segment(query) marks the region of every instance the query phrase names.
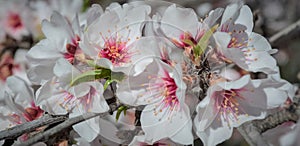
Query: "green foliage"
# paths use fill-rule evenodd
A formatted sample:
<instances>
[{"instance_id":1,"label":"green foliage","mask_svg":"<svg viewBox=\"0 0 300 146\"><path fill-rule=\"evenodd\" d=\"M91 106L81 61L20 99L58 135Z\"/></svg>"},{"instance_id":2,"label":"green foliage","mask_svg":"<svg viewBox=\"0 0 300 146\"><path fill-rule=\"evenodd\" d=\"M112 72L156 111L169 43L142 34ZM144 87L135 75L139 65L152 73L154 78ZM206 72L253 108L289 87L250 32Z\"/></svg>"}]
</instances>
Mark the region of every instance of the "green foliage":
<instances>
[{"instance_id":1,"label":"green foliage","mask_svg":"<svg viewBox=\"0 0 300 146\"><path fill-rule=\"evenodd\" d=\"M89 71L83 73L80 75L76 77L71 81L70 86L74 86L84 82L94 81L100 79L105 78L109 78L111 75L111 71L108 69L97 69Z\"/></svg>"},{"instance_id":2,"label":"green foliage","mask_svg":"<svg viewBox=\"0 0 300 146\"><path fill-rule=\"evenodd\" d=\"M205 51L208 45L209 41L211 37L218 27L218 25L213 26L212 28L205 32L205 33L201 38L196 46L195 45L193 49L194 51L194 56L197 60L197 58L201 58L200 57Z\"/></svg>"},{"instance_id":3,"label":"green foliage","mask_svg":"<svg viewBox=\"0 0 300 146\"><path fill-rule=\"evenodd\" d=\"M116 117L116 121L118 121L122 112L123 112L125 116L126 114L126 110L127 112L128 107L124 106L120 106L117 111Z\"/></svg>"},{"instance_id":4,"label":"green foliage","mask_svg":"<svg viewBox=\"0 0 300 146\"><path fill-rule=\"evenodd\" d=\"M83 0L83 8L82 6L81 12L83 12L87 11L87 10L90 6L90 1L88 0Z\"/></svg>"}]
</instances>

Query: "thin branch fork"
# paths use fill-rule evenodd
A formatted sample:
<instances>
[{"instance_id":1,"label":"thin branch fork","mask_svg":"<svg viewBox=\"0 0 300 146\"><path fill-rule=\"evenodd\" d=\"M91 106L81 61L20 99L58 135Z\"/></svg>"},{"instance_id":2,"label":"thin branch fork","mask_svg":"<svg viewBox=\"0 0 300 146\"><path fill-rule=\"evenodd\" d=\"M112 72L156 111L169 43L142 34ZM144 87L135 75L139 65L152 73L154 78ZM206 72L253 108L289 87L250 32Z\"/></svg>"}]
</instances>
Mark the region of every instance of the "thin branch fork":
<instances>
[{"instance_id":1,"label":"thin branch fork","mask_svg":"<svg viewBox=\"0 0 300 146\"><path fill-rule=\"evenodd\" d=\"M103 113L86 113L82 115L76 117L70 118L66 120L62 123L48 130L37 134L26 141L19 144L16 146L29 146L36 143L40 141L46 141L50 139L53 135L57 134L61 131L70 127L76 124L92 118L98 117L106 117L104 116L110 115L110 113L117 110L120 105L119 105L115 103L109 105L111 110ZM133 108L134 107L128 106L129 108Z\"/></svg>"},{"instance_id":2,"label":"thin branch fork","mask_svg":"<svg viewBox=\"0 0 300 146\"><path fill-rule=\"evenodd\" d=\"M64 121L68 118L67 117L66 115L58 116L54 116L46 114L47 115L45 115L39 119L29 122L19 125L13 127L2 131L0 133L0 140L7 139L15 139L25 133L31 132L31 131L35 130L35 129L46 125L50 125Z\"/></svg>"},{"instance_id":3,"label":"thin branch fork","mask_svg":"<svg viewBox=\"0 0 300 146\"><path fill-rule=\"evenodd\" d=\"M104 112L106 113L86 113L83 115L72 118L69 119L58 125L54 127L53 128L41 133L39 133L34 136L26 141L19 144L16 146L29 146L34 144L38 142L39 141L43 141L41 140L47 141L51 136L56 134L65 129L83 121L93 118L98 116L103 117L109 114L109 112Z\"/></svg>"}]
</instances>

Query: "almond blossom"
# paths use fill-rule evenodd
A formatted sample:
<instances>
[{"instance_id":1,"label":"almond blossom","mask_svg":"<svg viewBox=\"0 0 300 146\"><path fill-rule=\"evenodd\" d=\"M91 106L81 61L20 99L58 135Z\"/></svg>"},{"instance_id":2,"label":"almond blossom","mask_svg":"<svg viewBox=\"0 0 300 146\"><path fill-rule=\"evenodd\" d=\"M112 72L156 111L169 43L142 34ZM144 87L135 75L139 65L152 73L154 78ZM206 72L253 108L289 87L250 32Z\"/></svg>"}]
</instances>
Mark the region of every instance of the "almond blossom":
<instances>
[{"instance_id":1,"label":"almond blossom","mask_svg":"<svg viewBox=\"0 0 300 146\"><path fill-rule=\"evenodd\" d=\"M29 7L27 6L26 5L27 0L18 0L13 2L9 1L1 1L0 6L0 25L2 29L0 31L3 31L11 37L17 40L21 40L23 36L25 36L30 35L32 28L30 22L34 20L33 14Z\"/></svg>"},{"instance_id":2,"label":"almond blossom","mask_svg":"<svg viewBox=\"0 0 300 146\"><path fill-rule=\"evenodd\" d=\"M47 39L42 40L38 43L28 52L27 57L31 64L31 68L29 69L28 76L30 80L34 83L39 84L50 79L54 76L53 69L55 64L58 59L63 58L71 63L75 63L76 57L81 54L80 51L79 42L81 39L80 37L82 33L77 16L72 22L72 24L60 14L56 12L54 12L50 20L51 21L44 20L42 24L42 28L43 32ZM44 74L40 74L41 71Z\"/></svg>"},{"instance_id":3,"label":"almond blossom","mask_svg":"<svg viewBox=\"0 0 300 146\"><path fill-rule=\"evenodd\" d=\"M134 146L155 145L191 145L198 136L205 145L217 145L232 137L233 129L248 121L264 119L267 115L280 110L293 101L297 88L293 85L280 77L279 69L272 55L276 51L263 36L253 31L254 24L252 10L246 5L240 4L231 4L224 9L218 8L209 12L205 18L199 18L193 9L182 7L176 4L151 0L120 4L114 2L105 8L93 3L90 8L86 8L87 1L78 0L52 1L15 1L9 2L0 2L0 24L3 28L0 33L0 126L2 130L18 125L37 120L45 114L68 117L67 121L88 115L94 116L70 126L68 138L58 142L51 130L61 126L68 122L57 123L32 130L51 140L44 143L36 135L24 134L17 139L22 142L29 138L33 139L37 138L41 146L55 141L60 144L77 145L130 145ZM275 142L292 146L296 141L295 137L299 136L299 122L295 124L285 123L276 128L261 135L266 138L276 131L278 138ZM45 37L32 47L36 40L41 39L40 28ZM263 74L266 78L260 78L257 74ZM31 48L28 53L22 48ZM30 36L30 40L23 40ZM34 90L29 86L34 85Z\"/></svg>"},{"instance_id":4,"label":"almond blossom","mask_svg":"<svg viewBox=\"0 0 300 146\"><path fill-rule=\"evenodd\" d=\"M69 83L70 83L74 76L78 76L81 72L70 64L69 62L62 58L57 62L54 68L56 76L51 80L45 82L42 86L37 92L37 103L41 108L50 113L55 115L59 115L69 113L69 117L75 117L83 114L88 112L99 113L108 112L109 108L103 96L104 89L101 83L95 82L89 82L70 87ZM96 117L77 124L73 126L74 130L78 132L78 134L90 142L96 138L100 131L99 124L99 117Z\"/></svg>"},{"instance_id":5,"label":"almond blossom","mask_svg":"<svg viewBox=\"0 0 300 146\"><path fill-rule=\"evenodd\" d=\"M14 76L12 76L7 79L7 89L4 91L6 92L4 98L0 100L1 105L0 122L1 126L1 130L12 127L16 125L35 120L43 116L44 112L38 105L37 107L34 97L33 89L23 80L21 78ZM25 141L23 140L27 140L27 134L25 134L21 136L20 140Z\"/></svg>"},{"instance_id":6,"label":"almond blossom","mask_svg":"<svg viewBox=\"0 0 300 146\"><path fill-rule=\"evenodd\" d=\"M250 79L250 76L247 75L235 81L229 82L221 82L217 83L209 88L207 93L208 95L198 104L197 109L197 115L194 120L194 124L196 129L196 133L200 138L205 145L216 145L230 138L233 130L233 127L237 127L245 122L256 119L260 119L264 118L266 114L267 100L267 96L265 92L260 86L261 82L255 82Z\"/></svg>"},{"instance_id":7,"label":"almond blossom","mask_svg":"<svg viewBox=\"0 0 300 146\"><path fill-rule=\"evenodd\" d=\"M144 24L144 21L148 19L148 15L150 12L150 7L146 6L133 6L125 4L122 6L118 4L111 4L111 6L106 9L106 11L91 24L87 27L84 33L84 40L80 45L84 52L100 66L116 71L126 72L132 65L133 61L143 57L138 51L131 48L130 46L134 41L139 39L142 35L142 28Z\"/></svg>"},{"instance_id":8,"label":"almond blossom","mask_svg":"<svg viewBox=\"0 0 300 146\"><path fill-rule=\"evenodd\" d=\"M196 13L191 9L183 8L176 7L175 3L166 9L161 19L161 25L160 27L161 29L167 37L171 39L177 46L183 48L188 47L191 45L186 41L188 40L195 44L197 44L200 38L203 34L203 30L200 30L201 24L198 20Z\"/></svg>"},{"instance_id":9,"label":"almond blossom","mask_svg":"<svg viewBox=\"0 0 300 146\"><path fill-rule=\"evenodd\" d=\"M141 122L142 128L145 133L145 142L152 144L160 139L169 137L172 140L178 143L185 144L191 144L193 140L193 136L191 132L192 124L190 117L190 112L188 107L185 103L185 92L186 86L182 80L181 77L180 69L178 70L159 60L155 59L152 63L147 66L144 72L136 76L130 76L128 77L118 85L117 91L117 95L121 102L131 105L146 105L142 112L141 117ZM158 129L166 129L163 131Z\"/></svg>"},{"instance_id":10,"label":"almond blossom","mask_svg":"<svg viewBox=\"0 0 300 146\"><path fill-rule=\"evenodd\" d=\"M217 44L217 48L219 52L219 57L224 59L222 60L229 63L233 62L238 66L248 71L256 72L275 73L276 61L270 54L274 53L275 50L273 50L267 40L262 36L252 31L253 27L252 13L249 7L245 5L241 6L237 4L233 4L228 6L227 6L223 14L220 26L218 30L214 35L215 40Z\"/></svg>"}]
</instances>

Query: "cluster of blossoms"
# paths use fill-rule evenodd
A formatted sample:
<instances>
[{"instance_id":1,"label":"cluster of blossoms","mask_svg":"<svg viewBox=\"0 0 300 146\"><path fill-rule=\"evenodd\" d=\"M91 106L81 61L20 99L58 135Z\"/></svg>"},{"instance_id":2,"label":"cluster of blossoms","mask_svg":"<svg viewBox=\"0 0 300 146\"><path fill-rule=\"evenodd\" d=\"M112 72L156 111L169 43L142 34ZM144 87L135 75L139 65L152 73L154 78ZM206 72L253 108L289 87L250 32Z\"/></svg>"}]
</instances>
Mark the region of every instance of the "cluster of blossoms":
<instances>
[{"instance_id":1,"label":"cluster of blossoms","mask_svg":"<svg viewBox=\"0 0 300 146\"><path fill-rule=\"evenodd\" d=\"M25 77L16 75L3 79L5 90L0 98L1 108L0 118L1 130L19 124L41 118L45 113L53 115L67 115L71 118L89 113L112 113L104 117L95 117L71 126L75 132L74 137L78 145L97 145L101 144L116 145L120 144L139 145L187 145L192 144L195 138L199 137L204 145L216 145L223 142L231 137L233 129L248 121L265 118L271 111L281 108L288 102L292 102L295 92L295 87L280 77L276 61L271 54L276 52L264 37L252 31L253 27L253 16L249 7L245 5L235 4L213 10L202 21L192 9L181 7L171 3L150 1L121 4L113 3L105 9L95 4L83 14L76 16L82 6L82 2L73 1L69 2L54 1L50 4L42 1L37 3L23 5L30 10L36 11L51 12L52 16L39 16L34 19L27 18L30 13L24 13L24 9L5 10L5 16L0 16L1 25L5 26L4 32L17 41L25 35L31 35L40 36L38 30L30 27L40 27L45 38L40 41L31 48L26 56L29 68ZM254 73L263 73L268 76L263 79L257 79L250 75ZM115 111L111 111L111 100L120 107ZM20 137L20 141L26 141L31 135L26 133ZM36 93L30 86L31 84L40 85ZM44 19L40 25L31 25L38 19ZM124 138L121 134L126 135L134 133L134 137ZM69 9L70 2L74 12ZM41 131L46 130L42 128L35 131ZM54 6L61 6L61 9Z\"/></svg>"}]
</instances>

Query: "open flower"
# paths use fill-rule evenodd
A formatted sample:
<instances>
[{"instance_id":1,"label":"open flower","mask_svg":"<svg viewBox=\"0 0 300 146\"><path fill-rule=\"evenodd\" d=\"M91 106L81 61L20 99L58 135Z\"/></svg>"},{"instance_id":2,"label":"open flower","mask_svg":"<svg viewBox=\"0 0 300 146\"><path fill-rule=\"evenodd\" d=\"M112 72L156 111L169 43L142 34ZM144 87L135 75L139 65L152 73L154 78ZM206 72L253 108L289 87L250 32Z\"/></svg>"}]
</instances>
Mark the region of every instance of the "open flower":
<instances>
[{"instance_id":1,"label":"open flower","mask_svg":"<svg viewBox=\"0 0 300 146\"><path fill-rule=\"evenodd\" d=\"M288 101L293 101L293 99L298 88L280 77L279 69L278 67L274 70L278 72L279 73L274 74L269 74L268 77L269 78L263 79L262 86L266 92L268 99L267 98L268 108L271 109L281 107Z\"/></svg>"},{"instance_id":2,"label":"open flower","mask_svg":"<svg viewBox=\"0 0 300 146\"><path fill-rule=\"evenodd\" d=\"M33 90L25 81L20 78L15 76L12 76L8 78L6 83L7 85L6 93L3 99L0 100L1 108L0 118L1 122L1 130L12 127L16 125L32 121L37 119L41 117L44 113L44 111L38 106L35 103ZM27 138L27 134L23 134L25 135L21 136L21 140L26 140Z\"/></svg>"},{"instance_id":3,"label":"open flower","mask_svg":"<svg viewBox=\"0 0 300 146\"><path fill-rule=\"evenodd\" d=\"M120 101L126 104L133 105L146 105L141 114L141 124L142 128L145 133L145 142L152 144L157 141L167 137L175 142L183 144L191 144L193 140L193 136L191 132L192 124L188 107L185 103L185 94L186 86L182 79L180 64L175 65L180 68L172 67L158 59L156 59L146 67L145 71L136 76L129 76L123 81L117 85L117 95Z\"/></svg>"},{"instance_id":4,"label":"open flower","mask_svg":"<svg viewBox=\"0 0 300 146\"><path fill-rule=\"evenodd\" d=\"M164 34L170 39L179 47L183 48L191 46L190 45L190 44L186 42L190 41L195 44L197 44L200 38L203 34L204 33L200 29L201 24L198 20L196 13L191 9L183 8L176 7L175 3L166 9L161 19L161 25L160 27Z\"/></svg>"},{"instance_id":5,"label":"open flower","mask_svg":"<svg viewBox=\"0 0 300 146\"><path fill-rule=\"evenodd\" d=\"M7 107L11 110L9 114L3 114L6 116L11 116L12 124L12 125L17 124L19 124L37 119L43 115L43 110L40 109L35 103L34 97L33 90L25 81L20 78L15 76L12 76L7 79L7 87L5 97L5 102Z\"/></svg>"},{"instance_id":6,"label":"open flower","mask_svg":"<svg viewBox=\"0 0 300 146\"><path fill-rule=\"evenodd\" d=\"M42 29L44 34L46 38L35 45L28 53L27 58L31 62L31 67L28 72L28 76L30 80L34 83L39 84L50 79L54 76L53 69L55 64L58 59L63 58L74 65L76 56L81 54L78 42L82 39L80 37L82 32L81 31L77 17L73 20L72 24L60 14L55 11L51 17L50 21L44 20L42 24Z\"/></svg>"},{"instance_id":7,"label":"open flower","mask_svg":"<svg viewBox=\"0 0 300 146\"><path fill-rule=\"evenodd\" d=\"M65 18L69 21L72 21L76 15L78 15L80 24L81 25L85 24L87 19L86 17L86 13L82 11L83 5L83 1L81 0L67 0L63 1L57 0L52 0L50 1L29 1L30 8L31 7L34 11L34 18L35 16L34 22L31 22L35 29L33 34L35 38L39 38L37 39L43 38L43 36L41 28L41 23L44 19L49 20L53 12L57 12L61 14Z\"/></svg>"},{"instance_id":8,"label":"open flower","mask_svg":"<svg viewBox=\"0 0 300 146\"><path fill-rule=\"evenodd\" d=\"M3 31L11 37L17 40L21 40L23 36L29 35L31 32L31 26L30 22L34 21L33 20L33 14L29 7L26 4L27 1L18 0L18 1L11 2L13 1L1 1L0 6L0 25L2 29L0 31Z\"/></svg>"},{"instance_id":9,"label":"open flower","mask_svg":"<svg viewBox=\"0 0 300 146\"><path fill-rule=\"evenodd\" d=\"M214 35L215 40L217 44L217 49L218 57L224 61L228 63L235 63L240 67L248 71L256 72L275 73L274 69L276 66L276 61L270 54L275 52L271 47L267 40L262 36L256 33L252 32L253 26L252 13L249 7L245 5L241 6L234 4L227 7L224 12L222 17L221 24L217 31Z\"/></svg>"},{"instance_id":10,"label":"open flower","mask_svg":"<svg viewBox=\"0 0 300 146\"><path fill-rule=\"evenodd\" d=\"M98 113L102 113L110 110L103 96L104 89L101 83L97 82L92 82L82 83L75 86L70 87L69 83L70 83L73 78L73 76L77 76L81 74L81 72L73 66L66 60L62 58L56 63L54 71L56 75L53 79L48 81L43 84L41 88L37 92L37 104L41 106L41 108L50 113L56 115L66 114L69 113L69 117L79 116L85 113L89 112ZM99 124L99 117L96 117L77 124L73 126L74 130L81 136L90 142L96 138L99 133L100 129Z\"/></svg>"},{"instance_id":11,"label":"open flower","mask_svg":"<svg viewBox=\"0 0 300 146\"><path fill-rule=\"evenodd\" d=\"M260 87L260 82L253 82L248 74L238 80L230 82L223 82L217 83L209 88L207 93L208 95L198 104L197 109L197 114L194 120L197 135L203 141L204 145L216 145L230 138L234 127L237 127L245 122L256 119L260 119L264 118L266 114L265 111L267 107L267 99L265 91Z\"/></svg>"},{"instance_id":12,"label":"open flower","mask_svg":"<svg viewBox=\"0 0 300 146\"><path fill-rule=\"evenodd\" d=\"M146 6L133 6L125 4L122 7L118 4L112 4L106 11L91 24L87 27L84 33L84 40L80 45L84 52L95 61L100 66L111 69L113 71L120 71L125 72L129 68L133 61L139 59L141 56L138 51L130 48L131 44L142 36L142 29L150 11L150 7Z\"/></svg>"}]
</instances>

